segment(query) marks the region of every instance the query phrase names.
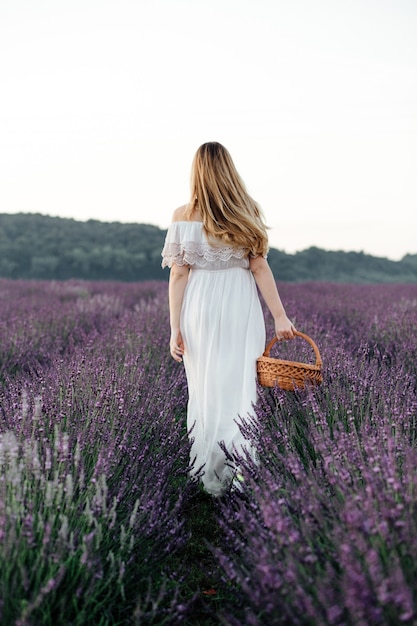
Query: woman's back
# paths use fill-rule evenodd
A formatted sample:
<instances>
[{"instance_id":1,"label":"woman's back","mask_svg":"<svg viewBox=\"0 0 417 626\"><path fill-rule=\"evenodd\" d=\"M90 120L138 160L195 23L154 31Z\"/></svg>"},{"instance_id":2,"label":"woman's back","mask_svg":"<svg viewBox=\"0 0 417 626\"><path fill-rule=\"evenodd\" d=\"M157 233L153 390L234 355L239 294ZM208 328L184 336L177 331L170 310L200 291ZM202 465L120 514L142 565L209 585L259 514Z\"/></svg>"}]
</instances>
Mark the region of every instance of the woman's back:
<instances>
[{"instance_id":1,"label":"woman's back","mask_svg":"<svg viewBox=\"0 0 417 626\"><path fill-rule=\"evenodd\" d=\"M204 231L202 221L179 219L172 222L168 230L164 248L162 253L164 266L172 267L173 262L177 265L189 265L192 270L199 270L216 271L239 267L245 269L249 269L249 260L245 249L226 245L221 241L209 241Z\"/></svg>"},{"instance_id":2,"label":"woman's back","mask_svg":"<svg viewBox=\"0 0 417 626\"><path fill-rule=\"evenodd\" d=\"M231 481L235 471L227 462L219 442L224 442L228 449L242 451L243 446L249 445L245 440L236 422L238 416L246 417L256 399L256 358L262 353L265 343L265 332L263 315L249 261L247 249L227 245L222 241L209 241L200 220L185 220L182 208L175 212L173 221L169 227L163 252L163 266L176 267L189 266L190 270L182 301L180 327L184 345L183 359L187 376L189 395L187 415L187 426L192 438L191 459L196 458L195 472L204 464L203 484L208 492L217 496L224 493Z\"/></svg>"}]
</instances>

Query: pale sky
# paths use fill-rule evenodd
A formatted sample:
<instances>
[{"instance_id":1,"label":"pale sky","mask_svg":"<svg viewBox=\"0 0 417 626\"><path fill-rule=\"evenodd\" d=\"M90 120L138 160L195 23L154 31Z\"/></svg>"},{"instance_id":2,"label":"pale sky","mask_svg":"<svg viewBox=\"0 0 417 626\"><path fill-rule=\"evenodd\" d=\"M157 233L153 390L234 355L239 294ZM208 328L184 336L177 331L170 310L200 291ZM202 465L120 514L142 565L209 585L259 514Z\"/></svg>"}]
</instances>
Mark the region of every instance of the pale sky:
<instances>
[{"instance_id":1,"label":"pale sky","mask_svg":"<svg viewBox=\"0 0 417 626\"><path fill-rule=\"evenodd\" d=\"M313 245L332 250L358 250L399 260L405 253L417 253L417 0L0 0L0 213L33 212L78 219L148 223L167 228L174 208L188 201L190 165L197 147L205 141L220 141L228 148L252 196L260 203L270 228L270 245L291 253Z\"/></svg>"}]
</instances>

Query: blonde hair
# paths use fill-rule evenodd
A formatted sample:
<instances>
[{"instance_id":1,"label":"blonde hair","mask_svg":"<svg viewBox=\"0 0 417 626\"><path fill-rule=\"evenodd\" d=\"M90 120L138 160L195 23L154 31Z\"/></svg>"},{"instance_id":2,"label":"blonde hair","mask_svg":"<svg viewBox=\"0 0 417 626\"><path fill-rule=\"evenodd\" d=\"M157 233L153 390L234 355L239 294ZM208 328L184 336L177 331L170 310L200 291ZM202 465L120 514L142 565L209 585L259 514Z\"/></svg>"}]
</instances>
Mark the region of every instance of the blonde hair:
<instances>
[{"instance_id":1,"label":"blonde hair","mask_svg":"<svg viewBox=\"0 0 417 626\"><path fill-rule=\"evenodd\" d=\"M219 239L227 245L244 248L252 255L266 255L268 248L268 238L261 210L257 203L249 195L244 184L237 171L229 153L219 142L209 142L200 146L195 155L192 166L191 177L191 200L186 212L186 216L189 220L195 208L200 212L203 222L203 227L209 239Z\"/></svg>"}]
</instances>

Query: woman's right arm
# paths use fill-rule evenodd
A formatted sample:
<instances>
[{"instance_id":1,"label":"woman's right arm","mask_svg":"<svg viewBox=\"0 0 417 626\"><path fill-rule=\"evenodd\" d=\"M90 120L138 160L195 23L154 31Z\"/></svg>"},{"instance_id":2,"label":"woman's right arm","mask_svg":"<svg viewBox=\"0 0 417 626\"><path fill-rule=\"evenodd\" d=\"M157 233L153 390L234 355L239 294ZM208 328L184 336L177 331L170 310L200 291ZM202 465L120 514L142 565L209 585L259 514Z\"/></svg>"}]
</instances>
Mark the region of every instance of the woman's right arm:
<instances>
[{"instance_id":1,"label":"woman's right arm","mask_svg":"<svg viewBox=\"0 0 417 626\"><path fill-rule=\"evenodd\" d=\"M174 263L170 271L169 284L169 300L170 322L171 331L170 346L170 351L172 356L176 361L181 362L184 351L184 346L182 336L180 330L180 318L183 299L185 289L188 279L189 269L189 265L178 265Z\"/></svg>"},{"instance_id":2,"label":"woman's right arm","mask_svg":"<svg viewBox=\"0 0 417 626\"><path fill-rule=\"evenodd\" d=\"M274 320L275 326L275 332L278 339L290 339L294 338L295 327L288 318L281 300L273 274L266 259L261 256L250 258L250 268L254 276L257 285Z\"/></svg>"}]
</instances>

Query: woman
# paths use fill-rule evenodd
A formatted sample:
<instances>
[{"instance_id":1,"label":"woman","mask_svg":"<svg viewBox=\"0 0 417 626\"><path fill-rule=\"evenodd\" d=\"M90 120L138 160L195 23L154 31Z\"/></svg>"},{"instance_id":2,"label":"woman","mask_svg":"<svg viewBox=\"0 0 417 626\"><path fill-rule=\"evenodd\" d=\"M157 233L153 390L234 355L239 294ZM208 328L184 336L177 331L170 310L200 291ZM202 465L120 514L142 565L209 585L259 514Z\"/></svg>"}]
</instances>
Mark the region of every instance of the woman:
<instances>
[{"instance_id":1,"label":"woman","mask_svg":"<svg viewBox=\"0 0 417 626\"><path fill-rule=\"evenodd\" d=\"M187 425L192 437L191 458L194 474L204 465L204 473L201 479L206 491L215 496L221 496L233 480L237 471L226 458L224 447L231 453L254 453L241 433L238 424L239 417L247 417L257 399L256 378L256 360L263 352L265 344L265 323L257 291L257 285L275 321L275 331L278 339L291 339L295 329L285 312L273 276L266 259L268 242L266 230L259 207L247 192L228 151L219 143L211 142L201 145L194 158L191 176L191 202L175 211L165 240L162 265L170 267L169 300L171 333L170 346L171 355L178 362L184 361L189 393Z\"/></svg>"}]
</instances>

